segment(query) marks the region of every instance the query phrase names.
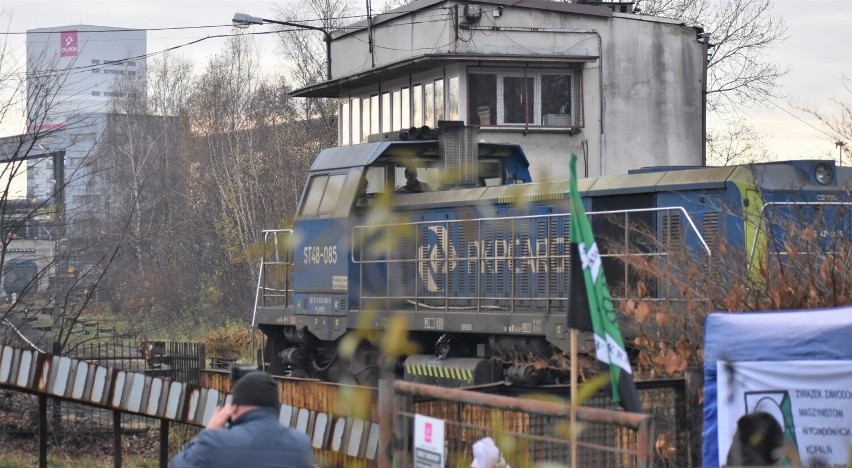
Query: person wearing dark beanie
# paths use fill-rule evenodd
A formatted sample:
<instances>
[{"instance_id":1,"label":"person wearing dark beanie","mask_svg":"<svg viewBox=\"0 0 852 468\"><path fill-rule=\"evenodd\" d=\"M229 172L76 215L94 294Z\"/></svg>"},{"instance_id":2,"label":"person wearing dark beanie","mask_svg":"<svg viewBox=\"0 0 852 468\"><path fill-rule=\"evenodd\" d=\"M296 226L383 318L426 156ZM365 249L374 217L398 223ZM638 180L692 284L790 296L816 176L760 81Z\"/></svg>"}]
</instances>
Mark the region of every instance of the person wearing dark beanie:
<instances>
[{"instance_id":1,"label":"person wearing dark beanie","mask_svg":"<svg viewBox=\"0 0 852 468\"><path fill-rule=\"evenodd\" d=\"M278 385L272 377L261 371L251 371L241 376L234 384L230 403L216 410L204 430L182 451L171 460L169 466L174 468L191 467L276 467L313 468L311 444L306 434L284 426L278 420L280 405Z\"/></svg>"},{"instance_id":2,"label":"person wearing dark beanie","mask_svg":"<svg viewBox=\"0 0 852 468\"><path fill-rule=\"evenodd\" d=\"M254 371L246 374L238 379L233 387L232 396L232 405L241 405L273 408L276 410L280 410L280 402L278 392L278 384L267 374L260 371Z\"/></svg>"}]
</instances>

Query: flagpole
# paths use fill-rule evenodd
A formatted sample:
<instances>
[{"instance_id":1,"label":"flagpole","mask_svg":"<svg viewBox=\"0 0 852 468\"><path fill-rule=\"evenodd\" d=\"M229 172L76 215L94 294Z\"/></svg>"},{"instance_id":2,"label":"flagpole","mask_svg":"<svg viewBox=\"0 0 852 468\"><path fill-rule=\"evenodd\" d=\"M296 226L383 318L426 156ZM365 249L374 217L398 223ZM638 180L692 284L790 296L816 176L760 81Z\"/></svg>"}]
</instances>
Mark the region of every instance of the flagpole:
<instances>
[{"instance_id":1,"label":"flagpole","mask_svg":"<svg viewBox=\"0 0 852 468\"><path fill-rule=\"evenodd\" d=\"M578 370L578 346L577 342L578 338L578 330L571 327L570 332L570 403L571 407L570 414L571 468L577 467L577 435L578 431L576 418L576 414L578 377L577 378Z\"/></svg>"}]
</instances>

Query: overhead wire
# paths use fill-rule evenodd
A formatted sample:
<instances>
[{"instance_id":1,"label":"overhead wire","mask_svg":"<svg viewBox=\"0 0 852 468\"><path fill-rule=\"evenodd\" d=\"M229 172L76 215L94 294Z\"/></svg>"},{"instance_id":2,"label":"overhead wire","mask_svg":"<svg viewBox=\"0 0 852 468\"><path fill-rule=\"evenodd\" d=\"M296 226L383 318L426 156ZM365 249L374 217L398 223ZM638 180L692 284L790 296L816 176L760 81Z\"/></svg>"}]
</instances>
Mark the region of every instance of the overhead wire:
<instances>
[{"instance_id":1,"label":"overhead wire","mask_svg":"<svg viewBox=\"0 0 852 468\"><path fill-rule=\"evenodd\" d=\"M115 28L91 30L77 29L72 31L80 33L103 33L126 32L153 31L178 30L185 30L211 28L226 27L233 27L233 24L225 24L223 25L211 25L189 26L174 27L152 28ZM34 30L19 32L0 32L0 35L14 35L37 34L56 34L64 31L54 28L50 28L50 31L42 31ZM35 28L38 29L49 29L47 28Z\"/></svg>"},{"instance_id":2,"label":"overhead wire","mask_svg":"<svg viewBox=\"0 0 852 468\"><path fill-rule=\"evenodd\" d=\"M71 74L84 72L122 64L152 57L202 42L209 39L233 37L248 35L259 35L274 34L291 31L296 31L300 29L293 29L285 31L278 30L274 31L248 32L237 34L228 34L210 35L181 44L163 49L158 51L111 61L105 61L99 64L93 64L57 69L39 70L38 72L29 74L28 76L37 77L46 77L59 74ZM22 75L26 72L11 72L1 76L8 76L16 74Z\"/></svg>"},{"instance_id":3,"label":"overhead wire","mask_svg":"<svg viewBox=\"0 0 852 468\"><path fill-rule=\"evenodd\" d=\"M43 77L58 74L77 73L104 68L151 57L174 50L185 47L210 39L243 35L262 35L301 31L305 30L294 27L289 29L277 29L273 31L249 32L237 34L220 34L207 36L158 51L142 55L120 59L99 64L84 65L59 69L40 70L30 76ZM80 30L76 32L94 32L99 33L123 31L139 31L181 29L192 29L218 27L233 27L233 25L211 25L207 26L188 27L178 28L130 29L118 29L84 31ZM446 14L435 15L436 19L411 22L405 24L426 24L446 21ZM402 49L379 46L374 44L374 47L390 50L398 51ZM379 25L373 28L399 27L404 25ZM15 74L21 75L25 72L12 72L1 76L9 76ZM60 31L45 31L44 33L56 34ZM313 21L315 20L299 20L299 22ZM429 50L427 48L414 50ZM275 23L266 23L272 25Z\"/></svg>"},{"instance_id":4,"label":"overhead wire","mask_svg":"<svg viewBox=\"0 0 852 468\"><path fill-rule=\"evenodd\" d=\"M822 134L831 139L838 139L837 135L832 135L821 129L815 126L789 111L773 101L772 99L766 97L766 101L773 105L776 108L787 114L816 131Z\"/></svg>"},{"instance_id":5,"label":"overhead wire","mask_svg":"<svg viewBox=\"0 0 852 468\"><path fill-rule=\"evenodd\" d=\"M77 29L76 32L81 33L92 33L96 34L100 33L123 32L154 31L181 30L186 30L227 27L233 27L232 23L227 24L209 25L187 26L152 28L120 28L100 29L94 30L88 29ZM345 15L314 18L294 19L281 20L302 23L327 23L341 20L360 19L366 19L368 14L356 14L354 15ZM4 32L0 31L0 36L7 35L48 34L55 34L62 31L52 28L55 30L45 31L39 31L35 30L25 31L8 31ZM374 16L378 17L392 15L394 16L417 11L417 9L411 9L379 13ZM343 26L335 29L346 30L347 26ZM37 29L49 29L47 28L34 28Z\"/></svg>"}]
</instances>

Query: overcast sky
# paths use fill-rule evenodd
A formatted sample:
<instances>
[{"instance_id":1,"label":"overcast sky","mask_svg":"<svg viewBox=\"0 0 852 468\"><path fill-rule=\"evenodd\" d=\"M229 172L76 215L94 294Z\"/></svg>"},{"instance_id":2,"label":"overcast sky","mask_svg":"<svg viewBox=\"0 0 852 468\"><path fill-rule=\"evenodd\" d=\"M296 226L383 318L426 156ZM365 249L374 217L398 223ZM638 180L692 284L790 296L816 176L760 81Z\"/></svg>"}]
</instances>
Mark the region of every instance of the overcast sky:
<instances>
[{"instance_id":1,"label":"overcast sky","mask_svg":"<svg viewBox=\"0 0 852 468\"><path fill-rule=\"evenodd\" d=\"M774 100L776 106L747 109L744 116L766 136L765 143L770 151L781 159L814 157L825 158L835 156L837 152L832 140L806 123L818 127L814 119L793 106L804 105L830 112L836 109L831 102L832 98L852 101L852 96L842 87L842 75L852 77L852 49L848 29L852 24L852 0L774 0L774 12L787 22L789 39L769 55L772 61L790 68L789 74L781 80L781 91L786 97ZM276 7L288 3L254 0L1 0L2 28L11 32L23 32L29 29L77 24L139 28L143 29L214 25L229 25L233 14L238 11L261 17L275 17ZM230 33L229 27L158 31L148 30L148 53L178 45L210 35ZM223 45L225 39L211 39L180 49L181 54L194 59L200 66ZM274 35L256 36L263 58L273 69L280 66ZM23 56L25 44L23 35L9 35L9 42L14 53ZM0 135L7 135L20 125L0 121ZM381 2L373 2L375 9Z\"/></svg>"}]
</instances>

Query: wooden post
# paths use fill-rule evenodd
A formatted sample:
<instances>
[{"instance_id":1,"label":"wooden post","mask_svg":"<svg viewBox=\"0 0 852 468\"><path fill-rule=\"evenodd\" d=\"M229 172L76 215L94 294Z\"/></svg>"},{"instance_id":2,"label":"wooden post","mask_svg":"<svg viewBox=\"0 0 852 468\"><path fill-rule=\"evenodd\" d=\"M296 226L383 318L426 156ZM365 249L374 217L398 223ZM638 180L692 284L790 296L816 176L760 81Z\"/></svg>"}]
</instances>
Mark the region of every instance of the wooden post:
<instances>
[{"instance_id":1,"label":"wooden post","mask_svg":"<svg viewBox=\"0 0 852 468\"><path fill-rule=\"evenodd\" d=\"M159 441L160 445L159 450L159 466L162 468L167 468L169 459L169 447L168 443L169 435L169 421L166 419L160 419L160 436Z\"/></svg>"},{"instance_id":2,"label":"wooden post","mask_svg":"<svg viewBox=\"0 0 852 468\"><path fill-rule=\"evenodd\" d=\"M114 446L114 468L121 468L122 464L121 460L122 456L121 441L121 412L117 410L113 410L113 422L114 438L113 442Z\"/></svg>"},{"instance_id":3,"label":"wooden post","mask_svg":"<svg viewBox=\"0 0 852 468\"><path fill-rule=\"evenodd\" d=\"M413 396L406 394L394 394L393 397L396 416L393 420L393 444L392 466L396 467L405 466L411 466L412 460L410 459L406 460L406 455L413 453L408 450L410 446L410 434L413 438L413 421L407 418L403 413L411 413L413 409Z\"/></svg>"},{"instance_id":4,"label":"wooden post","mask_svg":"<svg viewBox=\"0 0 852 468\"><path fill-rule=\"evenodd\" d=\"M39 446L39 468L47 468L47 396L43 394L38 394L38 430L39 438L38 442Z\"/></svg>"},{"instance_id":5,"label":"wooden post","mask_svg":"<svg viewBox=\"0 0 852 468\"><path fill-rule=\"evenodd\" d=\"M379 379L378 393L379 421L380 426L379 433L379 443L377 459L379 468L390 468L391 466L394 445L393 441L394 429L394 397L393 380L388 378Z\"/></svg>"},{"instance_id":6,"label":"wooden post","mask_svg":"<svg viewBox=\"0 0 852 468\"><path fill-rule=\"evenodd\" d=\"M577 467L577 414L577 407L578 366L578 333L577 329L572 328L570 331L570 407L571 405L570 419L571 468Z\"/></svg>"}]
</instances>

